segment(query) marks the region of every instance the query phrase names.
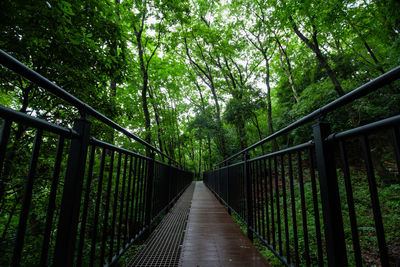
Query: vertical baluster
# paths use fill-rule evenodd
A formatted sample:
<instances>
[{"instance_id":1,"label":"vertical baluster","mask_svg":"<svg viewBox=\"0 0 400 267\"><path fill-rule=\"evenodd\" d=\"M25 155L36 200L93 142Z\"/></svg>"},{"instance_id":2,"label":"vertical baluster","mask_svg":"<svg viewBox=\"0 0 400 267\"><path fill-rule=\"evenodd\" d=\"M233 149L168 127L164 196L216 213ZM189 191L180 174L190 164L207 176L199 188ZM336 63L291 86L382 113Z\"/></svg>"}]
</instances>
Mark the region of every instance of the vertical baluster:
<instances>
[{"instance_id":1,"label":"vertical baluster","mask_svg":"<svg viewBox=\"0 0 400 267\"><path fill-rule=\"evenodd\" d=\"M345 241L341 208L335 160L335 147L325 139L330 135L330 124L319 120L313 127L315 149L319 179L321 200L324 222L325 239L328 262L328 266L348 266L347 254Z\"/></svg>"},{"instance_id":2,"label":"vertical baluster","mask_svg":"<svg viewBox=\"0 0 400 267\"><path fill-rule=\"evenodd\" d=\"M244 179L246 183L246 190L247 218L247 233L248 237L252 242L253 240L253 235L250 229L253 223L252 220L253 220L252 215L253 213L252 208L253 210L251 198L252 194L252 184L250 173L250 168L248 160L249 160L249 154L245 152L244 157Z\"/></svg>"},{"instance_id":3,"label":"vertical baluster","mask_svg":"<svg viewBox=\"0 0 400 267\"><path fill-rule=\"evenodd\" d=\"M292 160L291 153L288 153L289 174L290 187L291 203L292 216L293 224L293 235L294 243L295 257L296 265L299 266L300 264L299 254L298 245L297 221L296 212L295 192L294 185Z\"/></svg>"},{"instance_id":4,"label":"vertical baluster","mask_svg":"<svg viewBox=\"0 0 400 267\"><path fill-rule=\"evenodd\" d=\"M285 247L287 259L287 262L290 262L290 256L289 237L288 218L287 209L287 205L286 186L285 176L284 161L284 154L281 154L280 160L281 164L281 171L282 191L283 205L284 213L284 217L285 237Z\"/></svg>"},{"instance_id":5,"label":"vertical baluster","mask_svg":"<svg viewBox=\"0 0 400 267\"><path fill-rule=\"evenodd\" d=\"M106 196L106 200L104 210L105 210L104 215L103 225L102 236L102 241L100 255L100 266L104 265L105 258L106 240L107 242L108 232L108 220L110 205L111 191L113 178L114 160L114 151L112 151L110 157L111 157L110 161L109 174L107 187ZM118 185L119 176L121 161L121 154L120 152L118 156L117 177L117 183Z\"/></svg>"},{"instance_id":6,"label":"vertical baluster","mask_svg":"<svg viewBox=\"0 0 400 267\"><path fill-rule=\"evenodd\" d=\"M248 175L249 175L248 179L250 180L251 188L250 190L251 194L249 196L248 202L249 200L251 203L252 210L251 215L251 221L250 228L253 229L254 229L254 215L255 209L253 200L254 190L254 185L252 177L252 164L253 163L249 162L249 170Z\"/></svg>"},{"instance_id":7,"label":"vertical baluster","mask_svg":"<svg viewBox=\"0 0 400 267\"><path fill-rule=\"evenodd\" d=\"M6 188L5 180L4 182L5 177L3 177L3 172L2 170L4 165L6 150L7 152L7 144L9 139L11 127L12 125L12 121L6 119L6 120L3 121L0 136L0 199L3 199L3 195L6 189L5 186Z\"/></svg>"},{"instance_id":8,"label":"vertical baluster","mask_svg":"<svg viewBox=\"0 0 400 267\"><path fill-rule=\"evenodd\" d=\"M356 265L358 267L362 267L362 260L359 239L358 230L356 216L354 203L352 186L350 178L350 174L345 146L343 141L339 141L340 154L342 165L342 169L344 177L346 192L347 201L348 205L350 221L352 234L352 240L355 259Z\"/></svg>"},{"instance_id":9,"label":"vertical baluster","mask_svg":"<svg viewBox=\"0 0 400 267\"><path fill-rule=\"evenodd\" d=\"M278 184L279 178L277 160L277 156L274 156L274 169L275 177L274 175L275 181L275 186L276 206L276 214L277 220L278 234L279 254L282 255L282 236L280 212L280 208L279 191L279 182Z\"/></svg>"},{"instance_id":10,"label":"vertical baluster","mask_svg":"<svg viewBox=\"0 0 400 267\"><path fill-rule=\"evenodd\" d=\"M123 177L122 184L122 188L121 197L119 201L121 203L120 206L119 222L118 227L117 249L117 254L119 254L121 242L121 237L123 226L123 218L124 204L125 192L126 176L127 168L128 156L129 155L125 154L124 165Z\"/></svg>"},{"instance_id":11,"label":"vertical baluster","mask_svg":"<svg viewBox=\"0 0 400 267\"><path fill-rule=\"evenodd\" d=\"M377 188L376 183L372 161L370 153L370 149L368 139L364 134L361 138L361 141L366 167L369 187L371 200L373 209L374 218L379 249L380 259L382 266L389 266L388 256L383 224L382 219Z\"/></svg>"},{"instance_id":12,"label":"vertical baluster","mask_svg":"<svg viewBox=\"0 0 400 267\"><path fill-rule=\"evenodd\" d=\"M60 214L58 222L58 227L54 255L54 266L69 266L73 265L78 226L81 203L82 191L86 162L87 152L89 144L91 122L84 117L83 117L74 121L74 129L80 136L71 140L66 172L64 182L63 192L60 209Z\"/></svg>"},{"instance_id":13,"label":"vertical baluster","mask_svg":"<svg viewBox=\"0 0 400 267\"><path fill-rule=\"evenodd\" d=\"M258 232L261 237L262 235L262 226L263 228L262 220L263 222L262 215L263 214L262 207L261 199L260 182L259 164L259 160L255 162L256 166L256 174L257 180L256 178L257 186L257 193L258 211Z\"/></svg>"},{"instance_id":14,"label":"vertical baluster","mask_svg":"<svg viewBox=\"0 0 400 267\"><path fill-rule=\"evenodd\" d=\"M241 215L243 219L246 219L246 191L246 184L244 171L245 167L245 163L243 162L244 163L240 165L240 171L241 177L240 175L241 183L241 195L242 199L241 204L241 208L242 212Z\"/></svg>"},{"instance_id":15,"label":"vertical baluster","mask_svg":"<svg viewBox=\"0 0 400 267\"><path fill-rule=\"evenodd\" d=\"M140 230L140 225L137 225L140 223L141 203L138 203L141 201L142 189L143 186L142 185L144 181L144 176L143 178L142 171L143 167L142 167L144 159L140 157L138 161L137 174L138 179L137 180L137 191L136 195L135 208L134 225L135 233L138 233Z\"/></svg>"},{"instance_id":16,"label":"vertical baluster","mask_svg":"<svg viewBox=\"0 0 400 267\"><path fill-rule=\"evenodd\" d=\"M119 152L118 159L117 174L114 191L114 198L112 212L111 232L110 239L109 252L108 261L111 262L113 255L114 246L115 230L115 225L117 214L118 197L119 191L119 183L120 171L122 156ZM106 218L108 218L108 215L106 215ZM111 172L113 171L112 169Z\"/></svg>"},{"instance_id":17,"label":"vertical baluster","mask_svg":"<svg viewBox=\"0 0 400 267\"><path fill-rule=\"evenodd\" d=\"M257 169L258 165L257 166L257 161L254 161L254 174L255 192L255 205L257 213L256 219L257 223L257 227L255 230L259 235L261 231L260 223L261 225L260 212L261 214L259 199L259 192L258 177L258 173Z\"/></svg>"},{"instance_id":18,"label":"vertical baluster","mask_svg":"<svg viewBox=\"0 0 400 267\"><path fill-rule=\"evenodd\" d=\"M230 195L230 187L229 189L230 183L230 177L231 179L230 173L231 167L228 167L227 170L227 180L226 184L228 185L226 185L227 195L226 193L227 197L226 202L228 206L228 214L231 215L231 203L229 193Z\"/></svg>"},{"instance_id":19,"label":"vertical baluster","mask_svg":"<svg viewBox=\"0 0 400 267\"><path fill-rule=\"evenodd\" d=\"M264 177L263 175L264 180L265 194L265 200L266 218L267 236L267 240L268 244L271 244L270 231L269 212L268 193L268 174L266 165L267 165L266 161L268 160L264 159L263 161Z\"/></svg>"},{"instance_id":20,"label":"vertical baluster","mask_svg":"<svg viewBox=\"0 0 400 267\"><path fill-rule=\"evenodd\" d=\"M301 151L297 151L298 172L300 189L301 207L302 212L303 230L304 239L305 251L306 266L310 266L311 262L310 261L309 249L308 232L307 221L306 206L305 197L304 186L303 171L302 164Z\"/></svg>"},{"instance_id":21,"label":"vertical baluster","mask_svg":"<svg viewBox=\"0 0 400 267\"><path fill-rule=\"evenodd\" d=\"M258 163L258 169L259 185L260 198L261 214L261 234L264 240L265 240L265 215L264 206L265 208L264 202L265 204L264 198L264 194L263 190L264 188L262 182L262 160L259 160Z\"/></svg>"},{"instance_id":22,"label":"vertical baluster","mask_svg":"<svg viewBox=\"0 0 400 267\"><path fill-rule=\"evenodd\" d=\"M243 191L242 189L243 195L243 204L242 202L243 208L243 217L246 221L247 219L247 184L245 170L245 161L242 166L242 181Z\"/></svg>"},{"instance_id":23,"label":"vertical baluster","mask_svg":"<svg viewBox=\"0 0 400 267\"><path fill-rule=\"evenodd\" d=\"M257 201L258 190L257 189L257 182L256 165L256 161L253 161L252 164L252 180L253 188L253 203L254 217L253 222L254 220L254 232L258 233L259 221L259 207Z\"/></svg>"},{"instance_id":24,"label":"vertical baluster","mask_svg":"<svg viewBox=\"0 0 400 267\"><path fill-rule=\"evenodd\" d=\"M400 178L400 136L399 131L397 127L393 127L392 130L392 144L393 146L396 159L397 167L397 171ZM1 167L0 169L1 171Z\"/></svg>"},{"instance_id":25,"label":"vertical baluster","mask_svg":"<svg viewBox=\"0 0 400 267\"><path fill-rule=\"evenodd\" d=\"M53 218L55 207L55 202L57 191L58 184L63 151L64 147L64 137L59 136L58 141L55 160L53 171L52 181L49 198L47 211L46 215L46 219L44 235L42 243L42 247L40 259L40 266L46 266L47 264L48 252L51 233L52 226L53 222Z\"/></svg>"},{"instance_id":26,"label":"vertical baluster","mask_svg":"<svg viewBox=\"0 0 400 267\"><path fill-rule=\"evenodd\" d=\"M313 148L309 148L308 153L309 160L310 164L310 174L312 190L313 200L314 215L316 231L317 246L318 260L318 265L323 267L324 263L322 245L321 230L319 212L318 201L316 184L315 171L315 166L313 158L312 149Z\"/></svg>"},{"instance_id":27,"label":"vertical baluster","mask_svg":"<svg viewBox=\"0 0 400 267\"><path fill-rule=\"evenodd\" d=\"M145 220L145 211L146 205L145 201L146 197L146 192L148 181L148 159L144 159L146 160L143 160L143 164L142 173L143 179L141 197L140 203L141 201L140 218L140 222L142 226L142 230L143 229L146 227Z\"/></svg>"},{"instance_id":28,"label":"vertical baluster","mask_svg":"<svg viewBox=\"0 0 400 267\"><path fill-rule=\"evenodd\" d=\"M258 218L259 206L258 208L257 197L258 192L257 189L257 177L255 169L255 162L254 160L251 164L251 168L252 186L253 184L252 193L253 191L252 198L253 204L254 218L253 220L254 224L253 228L255 233L257 233L258 224L259 224Z\"/></svg>"},{"instance_id":29,"label":"vertical baluster","mask_svg":"<svg viewBox=\"0 0 400 267\"><path fill-rule=\"evenodd\" d=\"M82 219L80 233L77 256L77 265L78 267L82 266L83 255L83 251L85 236L86 226L90 196L91 184L93 176L93 171L95 156L95 149L96 149L95 145L92 145L90 149L90 156L89 161L88 174L86 182L85 194L84 199L84 203L82 215ZM40 266L46 266L45 262L44 264L40 264Z\"/></svg>"},{"instance_id":30,"label":"vertical baluster","mask_svg":"<svg viewBox=\"0 0 400 267\"><path fill-rule=\"evenodd\" d=\"M127 196L126 200L125 219L125 223L124 238L123 242L124 246L123 248L126 248L127 243L129 243L130 235L129 231L130 229L130 212L132 208L133 203L132 198L133 200L133 195L131 195L132 176L133 164L133 157L131 154L129 157L129 170L128 181Z\"/></svg>"},{"instance_id":31,"label":"vertical baluster","mask_svg":"<svg viewBox=\"0 0 400 267\"><path fill-rule=\"evenodd\" d=\"M14 254L13 252L12 262L11 266L19 266L21 261L21 256L23 248L27 222L29 214L29 210L32 198L33 185L34 181L35 175L39 154L40 147L42 142L43 131L42 129L38 129L35 136L34 141L31 157L28 175L25 182L25 186L21 212L19 217L19 221L17 231L16 244L14 248Z\"/></svg>"},{"instance_id":32,"label":"vertical baluster","mask_svg":"<svg viewBox=\"0 0 400 267\"><path fill-rule=\"evenodd\" d=\"M272 157L268 158L269 178L270 196L270 200L271 218L271 223L272 241L272 245L275 251L276 249L275 227L274 210L274 201L273 184L274 176L272 173L271 158Z\"/></svg>"},{"instance_id":33,"label":"vertical baluster","mask_svg":"<svg viewBox=\"0 0 400 267\"><path fill-rule=\"evenodd\" d=\"M140 178L139 174L140 162L140 158L136 156L135 157L135 161L133 173L132 190L132 195L131 216L131 224L130 237L130 241L131 243L134 237L135 239L136 231L137 211L138 205L137 205L139 193L139 188Z\"/></svg>"},{"instance_id":34,"label":"vertical baluster","mask_svg":"<svg viewBox=\"0 0 400 267\"><path fill-rule=\"evenodd\" d=\"M102 188L103 184L104 172L105 163L106 149L104 148L103 147L100 165L100 172L98 182L97 195L96 193L97 198L96 199L95 212L93 226L94 227L93 232L91 246L90 257L90 261L89 266L94 266L95 258L95 254L96 246L98 231L97 226L98 228L99 215L101 199L103 189Z\"/></svg>"}]
</instances>

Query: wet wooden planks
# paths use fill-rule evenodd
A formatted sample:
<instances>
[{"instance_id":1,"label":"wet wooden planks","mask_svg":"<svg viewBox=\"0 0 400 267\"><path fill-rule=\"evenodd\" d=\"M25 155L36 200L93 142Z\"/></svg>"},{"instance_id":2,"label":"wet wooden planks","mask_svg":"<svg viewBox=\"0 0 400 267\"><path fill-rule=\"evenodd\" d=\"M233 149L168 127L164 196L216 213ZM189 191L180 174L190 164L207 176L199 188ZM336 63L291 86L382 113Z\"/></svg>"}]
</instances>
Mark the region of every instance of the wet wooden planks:
<instances>
[{"instance_id":1,"label":"wet wooden planks","mask_svg":"<svg viewBox=\"0 0 400 267\"><path fill-rule=\"evenodd\" d=\"M189 267L236 266L244 266L248 267L253 266L270 266L264 258L240 229L216 198L206 187L202 182L196 182L193 198L185 233L179 265L185 267Z\"/></svg>"}]
</instances>

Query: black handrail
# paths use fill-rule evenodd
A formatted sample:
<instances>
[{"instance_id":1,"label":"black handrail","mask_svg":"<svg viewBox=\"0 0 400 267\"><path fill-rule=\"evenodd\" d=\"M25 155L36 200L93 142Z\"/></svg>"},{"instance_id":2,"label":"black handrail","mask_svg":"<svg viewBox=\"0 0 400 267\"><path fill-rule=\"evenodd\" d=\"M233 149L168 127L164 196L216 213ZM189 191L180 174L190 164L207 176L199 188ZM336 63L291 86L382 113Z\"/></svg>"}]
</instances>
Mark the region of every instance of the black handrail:
<instances>
[{"instance_id":1,"label":"black handrail","mask_svg":"<svg viewBox=\"0 0 400 267\"><path fill-rule=\"evenodd\" d=\"M14 121L19 122L23 122L28 125L34 127L39 127L46 130L49 130L57 134L59 134L68 137L78 137L79 135L76 131L72 129L68 129L58 125L45 121L35 117L30 116L22 112L16 111L12 109L2 106L0 106L0 117L6 117L11 120Z\"/></svg>"},{"instance_id":2,"label":"black handrail","mask_svg":"<svg viewBox=\"0 0 400 267\"><path fill-rule=\"evenodd\" d=\"M12 57L0 50L0 64L71 104L79 110L81 117L74 120L73 126L61 126L16 110L0 106L0 116L2 123L0 130L0 187L1 215L8 219L8 225L2 229L0 252L0 265L19 266L23 265L86 266L113 266L124 252L141 237L152 232L154 223L164 212L168 210L190 184L193 177L192 173L181 169L176 161L111 120ZM92 116L170 160L167 164L156 160L153 153L149 156L141 155L133 151L96 139L90 135L92 123L85 116ZM32 231L29 218L33 215L33 209L45 211L44 231ZM32 251L32 240L43 236L40 247L35 245ZM11 191L20 197L5 197ZM8 205L14 205L14 209L4 209ZM26 253L31 253L33 257L25 257ZM21 188L21 193L16 192L15 188ZM11 219L16 220L17 224L11 224ZM18 124L18 130L14 130L14 124ZM36 203L36 198L40 198L40 204ZM15 160L14 154L18 154L18 160ZM176 162L178 167L169 163ZM20 130L26 132L18 134ZM52 154L55 148L56 155Z\"/></svg>"},{"instance_id":3,"label":"black handrail","mask_svg":"<svg viewBox=\"0 0 400 267\"><path fill-rule=\"evenodd\" d=\"M237 214L242 222L246 225L248 237L252 240L255 235L286 266L316 265L321 266L362 266L363 234L358 230L361 225L367 226L367 222L359 220L356 207L360 205L362 209L372 209L376 239L375 248L379 253L379 259L382 266L389 266L394 263L387 244L393 240L394 231L384 227L385 221L388 215L397 216L396 210L380 204L380 192L385 175L379 172L376 164L386 163L391 167L390 172L400 174L400 115L396 115L337 133L331 133L331 124L323 120L328 113L370 93L400 78L400 66L392 70L328 104L297 121L226 159L217 165L225 164L214 169L203 173L203 181L222 203L227 206L228 211ZM248 151L287 132L314 120L315 124L307 126L313 133L310 141L272 152L250 159ZM357 201L360 196L353 193L353 184L357 184L357 190L366 190L362 197L370 198L370 202ZM227 165L228 161L243 154L243 160ZM390 134L391 144L386 143ZM359 172L367 177L361 179ZM351 230L350 240L347 228ZM352 152L346 152L348 146ZM373 231L367 234L375 235Z\"/></svg>"},{"instance_id":4,"label":"black handrail","mask_svg":"<svg viewBox=\"0 0 400 267\"><path fill-rule=\"evenodd\" d=\"M78 108L81 114L87 114L95 118L127 136L142 144L148 148L167 158L176 164L180 165L178 162L158 149L132 133L104 115L102 114L92 107L63 89L28 67L16 59L0 49L0 64L22 76L58 97L64 100L70 104Z\"/></svg>"},{"instance_id":5,"label":"black handrail","mask_svg":"<svg viewBox=\"0 0 400 267\"><path fill-rule=\"evenodd\" d=\"M326 105L316 110L302 118L280 130L263 139L240 151L224 160L215 166L218 166L227 162L235 158L240 155L245 153L267 142L276 138L281 135L290 131L306 123L314 120L318 118L323 118L330 112L349 103L366 95L372 92L378 88L382 87L400 78L400 65L369 82L350 92L345 95L340 97Z\"/></svg>"}]
</instances>

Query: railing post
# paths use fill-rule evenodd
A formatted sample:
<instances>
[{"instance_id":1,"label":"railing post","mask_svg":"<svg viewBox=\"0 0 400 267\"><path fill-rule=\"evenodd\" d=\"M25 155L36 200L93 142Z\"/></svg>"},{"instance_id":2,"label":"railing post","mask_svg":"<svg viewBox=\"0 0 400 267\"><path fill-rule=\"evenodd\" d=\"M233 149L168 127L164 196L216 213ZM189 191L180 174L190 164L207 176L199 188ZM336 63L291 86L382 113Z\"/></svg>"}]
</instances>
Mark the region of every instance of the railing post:
<instances>
[{"instance_id":1,"label":"railing post","mask_svg":"<svg viewBox=\"0 0 400 267\"><path fill-rule=\"evenodd\" d=\"M66 171L63 193L61 203L55 249L53 266L73 266L73 259L75 248L77 233L79 214L84 176L88 146L89 146L90 128L91 122L85 118L75 119L73 128L80 136L71 140Z\"/></svg>"},{"instance_id":2,"label":"railing post","mask_svg":"<svg viewBox=\"0 0 400 267\"><path fill-rule=\"evenodd\" d=\"M329 123L318 121L313 127L315 147L316 158L319 177L320 190L324 223L324 227L328 262L328 266L348 266L347 259L342 216L337 176L336 172L334 150L333 144L326 141L325 140L330 133L330 127Z\"/></svg>"},{"instance_id":3,"label":"railing post","mask_svg":"<svg viewBox=\"0 0 400 267\"><path fill-rule=\"evenodd\" d=\"M153 190L153 184L155 160L155 156L153 152L152 152L150 156L151 160L149 161L148 174L148 178L146 192L146 206L145 213L146 211L145 221L145 225L148 227L146 232L149 234L151 233L151 228L152 210Z\"/></svg>"},{"instance_id":4,"label":"railing post","mask_svg":"<svg viewBox=\"0 0 400 267\"><path fill-rule=\"evenodd\" d=\"M250 157L249 156L248 152L245 152L244 157L244 179L246 182L246 193L247 213L247 235L250 240L253 241L253 234L250 228L252 227L253 221L253 213L252 192L252 181L250 175L250 170L248 161Z\"/></svg>"},{"instance_id":5,"label":"railing post","mask_svg":"<svg viewBox=\"0 0 400 267\"><path fill-rule=\"evenodd\" d=\"M228 207L228 214L231 215L230 201L230 197L229 194L230 194L229 190L230 182L229 184L230 180L230 169L229 166L226 170L227 174L227 178L226 178L227 180L226 185L227 183L227 188L226 193L227 191L227 198L226 202Z\"/></svg>"},{"instance_id":6,"label":"railing post","mask_svg":"<svg viewBox=\"0 0 400 267\"><path fill-rule=\"evenodd\" d=\"M168 188L168 204L167 211L171 208L172 204L173 203L170 203L173 197L171 195L171 186L172 182L171 167L171 161L172 160L168 159L168 167L167 172Z\"/></svg>"}]
</instances>

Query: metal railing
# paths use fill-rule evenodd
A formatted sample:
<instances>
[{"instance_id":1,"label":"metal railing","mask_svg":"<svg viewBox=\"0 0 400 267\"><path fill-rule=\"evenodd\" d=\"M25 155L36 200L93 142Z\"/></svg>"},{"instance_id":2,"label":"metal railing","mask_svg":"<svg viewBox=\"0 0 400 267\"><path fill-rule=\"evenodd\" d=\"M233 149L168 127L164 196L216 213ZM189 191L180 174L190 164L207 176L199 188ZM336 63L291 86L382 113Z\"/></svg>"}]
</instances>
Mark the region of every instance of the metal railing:
<instances>
[{"instance_id":1,"label":"metal railing","mask_svg":"<svg viewBox=\"0 0 400 267\"><path fill-rule=\"evenodd\" d=\"M177 162L108 118L7 54L0 50L0 64L78 108L82 117L75 120L72 130L0 105L0 116L2 123L0 138L0 226L0 266L102 266L114 264L121 256L140 236L151 231L151 226L172 204L192 181L192 173L171 165ZM90 133L91 123L86 116L97 119L130 138L142 144L153 151L151 156L147 157L126 149L93 138ZM24 126L25 135L16 138L15 127ZM169 159L169 164L155 160L154 152Z\"/></svg>"},{"instance_id":2,"label":"metal railing","mask_svg":"<svg viewBox=\"0 0 400 267\"><path fill-rule=\"evenodd\" d=\"M384 157L394 168L396 179L395 184L399 184L400 162L399 133L400 115L392 117L339 133L331 133L330 124L324 121L327 114L368 94L400 78L400 66L341 97L264 139L230 157L217 165L218 169L208 171L203 174L204 182L223 203L246 225L248 237L252 240L254 235L279 258L281 262L287 266L325 266L363 266L367 259L363 259L364 253L376 260L369 263L384 266L394 265L399 256L389 254L386 231L390 232L391 240L399 240L400 236L383 218L399 218L398 208L387 208L387 203L383 212L380 202L384 198L381 177L376 175L374 156ZM312 127L313 139L308 142L251 159L248 153L263 144L312 121L316 121ZM397 189L393 189L395 207L400 207ZM227 166L229 162L239 156L243 157L242 161ZM383 139L390 143L384 149L380 147ZM350 152L353 161L349 163ZM366 223L365 218L371 218Z\"/></svg>"}]
</instances>

